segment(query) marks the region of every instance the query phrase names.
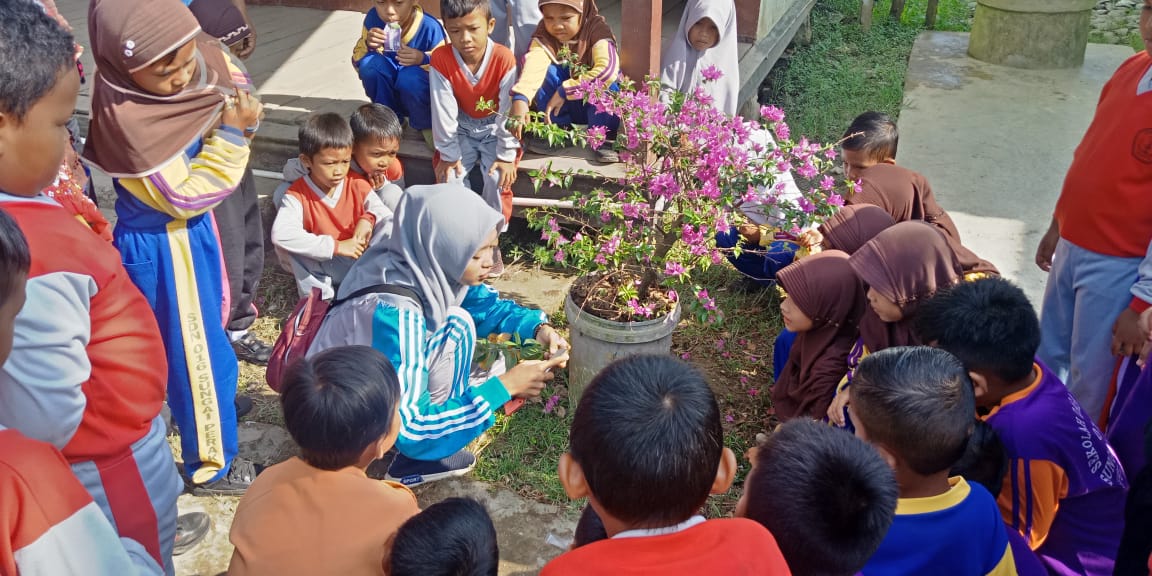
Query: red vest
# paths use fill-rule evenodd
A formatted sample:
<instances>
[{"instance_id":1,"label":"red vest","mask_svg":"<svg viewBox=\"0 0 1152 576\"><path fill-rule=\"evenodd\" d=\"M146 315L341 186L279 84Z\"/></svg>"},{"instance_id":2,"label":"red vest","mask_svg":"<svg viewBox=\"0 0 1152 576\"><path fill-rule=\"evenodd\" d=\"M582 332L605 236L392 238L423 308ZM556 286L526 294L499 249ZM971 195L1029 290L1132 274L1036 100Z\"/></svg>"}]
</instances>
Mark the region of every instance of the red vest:
<instances>
[{"instance_id":1,"label":"red vest","mask_svg":"<svg viewBox=\"0 0 1152 576\"><path fill-rule=\"evenodd\" d=\"M366 194L374 194L371 185L364 177L354 177L350 175L345 178L343 191L341 197L334 208L330 208L313 190L304 178L299 179L287 190L287 194L297 199L303 207L303 225L305 230L311 234L331 236L339 242L352 238L356 225L367 213L374 225L376 218L365 210Z\"/></svg>"},{"instance_id":2,"label":"red vest","mask_svg":"<svg viewBox=\"0 0 1152 576\"><path fill-rule=\"evenodd\" d=\"M471 84L464 70L458 63L451 45L441 46L432 52L430 62L432 66L450 82L460 110L473 118L481 119L495 114L500 98L500 84L509 71L515 70L515 59L512 51L503 45L492 43L492 55L484 74L475 85ZM477 110L481 98L493 102L493 107L486 110Z\"/></svg>"}]
</instances>

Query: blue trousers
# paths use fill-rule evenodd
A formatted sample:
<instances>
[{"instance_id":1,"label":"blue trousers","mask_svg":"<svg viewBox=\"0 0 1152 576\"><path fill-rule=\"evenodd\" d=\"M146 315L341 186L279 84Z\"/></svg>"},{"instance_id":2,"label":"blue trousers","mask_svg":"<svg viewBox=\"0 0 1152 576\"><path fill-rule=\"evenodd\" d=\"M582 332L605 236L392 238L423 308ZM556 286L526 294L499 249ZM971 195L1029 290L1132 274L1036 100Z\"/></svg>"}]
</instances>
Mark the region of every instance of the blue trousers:
<instances>
[{"instance_id":1,"label":"blue trousers","mask_svg":"<svg viewBox=\"0 0 1152 576\"><path fill-rule=\"evenodd\" d=\"M410 126L417 130L431 129L432 123L429 72L419 66L400 66L393 57L370 52L359 63L359 75L367 95L372 101L386 106L393 110L401 120L407 118Z\"/></svg>"},{"instance_id":2,"label":"blue trousers","mask_svg":"<svg viewBox=\"0 0 1152 576\"><path fill-rule=\"evenodd\" d=\"M764 247L745 241L741 243L741 252L739 256L730 250L736 247L741 238L736 228L732 227L726 232L719 232L716 236L716 243L718 248L725 250L725 254L730 263L739 271L752 280L764 286L771 286L775 284L775 277L777 272L793 262L795 256L796 244L791 242L784 241L774 242L768 247Z\"/></svg>"},{"instance_id":3,"label":"blue trousers","mask_svg":"<svg viewBox=\"0 0 1152 576\"><path fill-rule=\"evenodd\" d=\"M798 334L783 327L774 342L773 361L773 377L774 381L779 379L782 370L788 359L791 350L797 335Z\"/></svg>"},{"instance_id":4,"label":"blue trousers","mask_svg":"<svg viewBox=\"0 0 1152 576\"><path fill-rule=\"evenodd\" d=\"M595 107L582 100L568 100L558 113L552 115L551 119L553 123L562 126L570 126L574 124L582 124L591 127L605 127L609 134L613 134L619 126L619 118L610 114L597 111ZM562 86L563 82L570 78L570 73L568 67L552 63L549 68L546 76L535 98L536 110L545 111L549 101ZM609 89L615 92L619 90L619 84L613 83Z\"/></svg>"}]
</instances>

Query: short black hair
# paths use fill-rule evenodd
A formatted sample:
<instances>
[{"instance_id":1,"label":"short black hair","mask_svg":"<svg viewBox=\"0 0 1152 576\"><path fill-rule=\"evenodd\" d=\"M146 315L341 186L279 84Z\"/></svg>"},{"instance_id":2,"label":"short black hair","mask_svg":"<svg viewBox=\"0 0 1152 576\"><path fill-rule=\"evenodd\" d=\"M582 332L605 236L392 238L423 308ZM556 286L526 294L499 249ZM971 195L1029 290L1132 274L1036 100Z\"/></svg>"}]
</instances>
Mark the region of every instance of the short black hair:
<instances>
[{"instance_id":1,"label":"short black hair","mask_svg":"<svg viewBox=\"0 0 1152 576\"><path fill-rule=\"evenodd\" d=\"M402 126L395 112L386 106L374 103L361 105L351 116L349 120L354 144L372 140L389 140L394 139L398 140L402 138Z\"/></svg>"},{"instance_id":2,"label":"short black hair","mask_svg":"<svg viewBox=\"0 0 1152 576\"><path fill-rule=\"evenodd\" d=\"M898 456L915 473L926 476L948 470L963 454L972 430L975 407L973 386L965 368L959 359L944 350L922 346L889 348L869 355L860 362L851 387L851 399L856 414L870 441L881 445Z\"/></svg>"},{"instance_id":3,"label":"short black hair","mask_svg":"<svg viewBox=\"0 0 1152 576\"><path fill-rule=\"evenodd\" d=\"M47 14L40 5L29 0L0 0L0 99L0 113L12 116L15 121L22 122L29 110L55 86L64 72L75 65L75 52L73 35Z\"/></svg>"},{"instance_id":4,"label":"short black hair","mask_svg":"<svg viewBox=\"0 0 1152 576\"><path fill-rule=\"evenodd\" d=\"M461 18L470 14L478 9L482 9L486 21L491 17L490 0L441 0L440 4L442 20Z\"/></svg>"},{"instance_id":5,"label":"short black hair","mask_svg":"<svg viewBox=\"0 0 1152 576\"><path fill-rule=\"evenodd\" d=\"M843 135L842 147L847 150L864 152L872 160L881 162L890 158L895 159L898 150L899 134L895 121L887 114L873 111L869 111L857 116Z\"/></svg>"},{"instance_id":6,"label":"short black hair","mask_svg":"<svg viewBox=\"0 0 1152 576\"><path fill-rule=\"evenodd\" d=\"M677 524L697 513L709 495L724 448L722 427L717 401L702 373L692 366L665 355L639 355L617 360L595 376L580 399L570 429L570 454L582 469L589 489L606 513L624 522L641 527L662 527Z\"/></svg>"},{"instance_id":7,"label":"short black hair","mask_svg":"<svg viewBox=\"0 0 1152 576\"><path fill-rule=\"evenodd\" d=\"M15 296L16 280L27 275L30 269L31 261L30 251L25 237L15 220L5 211L0 208L0 304L4 303L9 298Z\"/></svg>"},{"instance_id":8,"label":"short black hair","mask_svg":"<svg viewBox=\"0 0 1152 576\"><path fill-rule=\"evenodd\" d=\"M602 540L606 540L608 536L602 520L592 507L591 505L586 505L579 519L575 529L572 547L573 549L593 543Z\"/></svg>"},{"instance_id":9,"label":"short black hair","mask_svg":"<svg viewBox=\"0 0 1152 576\"><path fill-rule=\"evenodd\" d=\"M486 509L477 501L466 498L449 498L427 508L411 518L400 527L394 539L390 559L390 576L497 576L499 567L499 554L496 530Z\"/></svg>"},{"instance_id":10,"label":"short black hair","mask_svg":"<svg viewBox=\"0 0 1152 576\"><path fill-rule=\"evenodd\" d=\"M963 476L967 481L978 483L988 490L994 498L999 496L1009 465L1009 460L1004 446L996 431L984 421L976 420L964 454L951 468L950 476Z\"/></svg>"},{"instance_id":11,"label":"short black hair","mask_svg":"<svg viewBox=\"0 0 1152 576\"><path fill-rule=\"evenodd\" d=\"M357 463L365 449L390 431L401 394L399 381L394 367L384 354L368 346L346 346L328 349L311 358L301 359L288 368L281 392L281 402L286 427L294 441L299 445L302 459L314 467L325 470L337 470Z\"/></svg>"},{"instance_id":12,"label":"short black hair","mask_svg":"<svg viewBox=\"0 0 1152 576\"><path fill-rule=\"evenodd\" d=\"M311 157L326 149L336 149L351 148L353 144L353 133L347 121L336 113L316 113L309 116L304 124L300 126L298 133L299 146L301 154Z\"/></svg>"},{"instance_id":13,"label":"short black hair","mask_svg":"<svg viewBox=\"0 0 1152 576\"><path fill-rule=\"evenodd\" d=\"M920 305L915 322L916 331L922 342L929 343L944 349L958 357L970 371L993 375L1009 383L1017 382L1028 377L1033 372L1034 360L1041 338L1040 324L1035 310L1022 289L1005 279L992 277L969 282L961 283L937 294Z\"/></svg>"},{"instance_id":14,"label":"short black hair","mask_svg":"<svg viewBox=\"0 0 1152 576\"><path fill-rule=\"evenodd\" d=\"M883 541L893 520L899 492L893 471L874 448L847 432L812 420L798 419L782 425L759 450L745 488L746 517L761 524L771 532L792 572L812 576L852 576L861 570Z\"/></svg>"}]
</instances>

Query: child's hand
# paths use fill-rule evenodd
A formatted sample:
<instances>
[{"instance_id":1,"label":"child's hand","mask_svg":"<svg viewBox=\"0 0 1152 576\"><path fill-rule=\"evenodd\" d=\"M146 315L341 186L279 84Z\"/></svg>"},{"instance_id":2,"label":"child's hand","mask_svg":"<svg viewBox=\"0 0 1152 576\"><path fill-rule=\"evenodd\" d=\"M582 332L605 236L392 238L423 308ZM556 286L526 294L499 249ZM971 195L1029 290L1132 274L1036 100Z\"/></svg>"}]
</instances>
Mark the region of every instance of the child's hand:
<instances>
[{"instance_id":1,"label":"child's hand","mask_svg":"<svg viewBox=\"0 0 1152 576\"><path fill-rule=\"evenodd\" d=\"M232 127L242 132L254 131L262 116L262 103L248 91L237 88L235 96L230 97L226 100L222 116L222 124Z\"/></svg>"},{"instance_id":2,"label":"child's hand","mask_svg":"<svg viewBox=\"0 0 1152 576\"><path fill-rule=\"evenodd\" d=\"M358 221L353 234L353 239L358 241L361 246L361 251L366 249L373 232L373 225L370 220L362 218Z\"/></svg>"},{"instance_id":3,"label":"child's hand","mask_svg":"<svg viewBox=\"0 0 1152 576\"><path fill-rule=\"evenodd\" d=\"M1035 257L1035 262L1040 269L1045 272L1049 272L1052 265L1053 256L1060 238L1059 231L1059 226L1056 220L1053 218L1049 228L1038 245Z\"/></svg>"},{"instance_id":4,"label":"child's hand","mask_svg":"<svg viewBox=\"0 0 1152 576\"><path fill-rule=\"evenodd\" d=\"M368 175L368 179L374 190L378 190L389 183L385 172L379 171L374 171Z\"/></svg>"},{"instance_id":5,"label":"child's hand","mask_svg":"<svg viewBox=\"0 0 1152 576\"><path fill-rule=\"evenodd\" d=\"M759 244L761 239L761 233L758 226L750 223L742 224L737 228L738 233L748 242L755 244Z\"/></svg>"},{"instance_id":6,"label":"child's hand","mask_svg":"<svg viewBox=\"0 0 1152 576\"><path fill-rule=\"evenodd\" d=\"M383 47L386 39L386 35L384 30L380 28L371 28L368 32L366 43L368 49L375 51Z\"/></svg>"},{"instance_id":7,"label":"child's hand","mask_svg":"<svg viewBox=\"0 0 1152 576\"><path fill-rule=\"evenodd\" d=\"M362 242L355 237L337 243L335 254L337 256L342 256L357 259L361 256L364 250L364 246Z\"/></svg>"},{"instance_id":8,"label":"child's hand","mask_svg":"<svg viewBox=\"0 0 1152 576\"><path fill-rule=\"evenodd\" d=\"M1150 334L1144 330L1140 322L1140 317L1131 308L1126 307L1121 313L1115 322L1112 331L1113 335L1111 347L1112 353L1117 356L1128 356L1140 353Z\"/></svg>"},{"instance_id":9,"label":"child's hand","mask_svg":"<svg viewBox=\"0 0 1152 576\"><path fill-rule=\"evenodd\" d=\"M402 46L397 53L397 62L403 66L416 66L424 64L425 53L419 50L406 46Z\"/></svg>"},{"instance_id":10,"label":"child's hand","mask_svg":"<svg viewBox=\"0 0 1152 576\"><path fill-rule=\"evenodd\" d=\"M798 242L802 247L813 248L821 246L824 239L821 233L816 229L814 228L803 231L798 238Z\"/></svg>"},{"instance_id":11,"label":"child's hand","mask_svg":"<svg viewBox=\"0 0 1152 576\"><path fill-rule=\"evenodd\" d=\"M554 114L558 114L567 101L561 92L558 90L549 101L545 110L545 121L548 125L552 123L551 118Z\"/></svg>"},{"instance_id":12,"label":"child's hand","mask_svg":"<svg viewBox=\"0 0 1152 576\"><path fill-rule=\"evenodd\" d=\"M830 422L839 427L843 428L846 424L844 414L849 401L849 390L846 388L838 392L835 396L827 412L828 417Z\"/></svg>"},{"instance_id":13,"label":"child's hand","mask_svg":"<svg viewBox=\"0 0 1152 576\"><path fill-rule=\"evenodd\" d=\"M517 171L514 163L510 162L505 162L497 160L493 164L492 168L490 169L489 174L499 176L499 188L502 189L510 187L515 183L517 176Z\"/></svg>"},{"instance_id":14,"label":"child's hand","mask_svg":"<svg viewBox=\"0 0 1152 576\"><path fill-rule=\"evenodd\" d=\"M465 173L461 160L453 162L439 162L434 168L436 183L444 183L448 181L449 177L455 174L462 178Z\"/></svg>"},{"instance_id":15,"label":"child's hand","mask_svg":"<svg viewBox=\"0 0 1152 576\"><path fill-rule=\"evenodd\" d=\"M508 122L508 129L517 139L521 139L523 135L523 128L529 112L529 106L527 102L522 100L514 100L512 104Z\"/></svg>"},{"instance_id":16,"label":"child's hand","mask_svg":"<svg viewBox=\"0 0 1152 576\"><path fill-rule=\"evenodd\" d=\"M511 396L524 398L540 396L546 382L554 378L552 370L567 360L567 355L551 360L544 361L538 360L532 360L521 362L499 377L499 379Z\"/></svg>"}]
</instances>

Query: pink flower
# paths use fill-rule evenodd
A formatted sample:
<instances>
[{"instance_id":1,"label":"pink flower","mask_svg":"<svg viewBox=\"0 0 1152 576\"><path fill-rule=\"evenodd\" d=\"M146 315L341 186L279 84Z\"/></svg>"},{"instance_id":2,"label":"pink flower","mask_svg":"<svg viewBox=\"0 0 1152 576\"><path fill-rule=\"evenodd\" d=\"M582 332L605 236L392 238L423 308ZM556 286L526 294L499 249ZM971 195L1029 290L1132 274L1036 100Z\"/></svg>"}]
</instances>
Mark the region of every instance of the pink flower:
<instances>
[{"instance_id":1,"label":"pink flower","mask_svg":"<svg viewBox=\"0 0 1152 576\"><path fill-rule=\"evenodd\" d=\"M668 299L672 302L678 302L678 293L674 290L668 290L667 295Z\"/></svg>"},{"instance_id":2,"label":"pink flower","mask_svg":"<svg viewBox=\"0 0 1152 576\"><path fill-rule=\"evenodd\" d=\"M607 254L611 255L615 254L619 247L621 242L621 236L613 236L604 244L603 248L603 252Z\"/></svg>"},{"instance_id":3,"label":"pink flower","mask_svg":"<svg viewBox=\"0 0 1152 576\"><path fill-rule=\"evenodd\" d=\"M797 174L806 179L811 179L818 175L818 170L810 160L802 165L797 171Z\"/></svg>"},{"instance_id":4,"label":"pink flower","mask_svg":"<svg viewBox=\"0 0 1152 576\"><path fill-rule=\"evenodd\" d=\"M832 190L835 186L835 180L830 176L826 175L821 179L820 186L822 190L828 191Z\"/></svg>"},{"instance_id":5,"label":"pink flower","mask_svg":"<svg viewBox=\"0 0 1152 576\"><path fill-rule=\"evenodd\" d=\"M562 262L564 261L566 256L563 250L558 250L555 254L553 258L555 262Z\"/></svg>"},{"instance_id":6,"label":"pink flower","mask_svg":"<svg viewBox=\"0 0 1152 576\"><path fill-rule=\"evenodd\" d=\"M668 276L679 276L685 273L685 268L681 263L673 261L667 261L665 267L664 274Z\"/></svg>"},{"instance_id":7,"label":"pink flower","mask_svg":"<svg viewBox=\"0 0 1152 576\"><path fill-rule=\"evenodd\" d=\"M690 360L691 356L689 352L685 352L681 354L680 353L680 358L685 361Z\"/></svg>"},{"instance_id":8,"label":"pink flower","mask_svg":"<svg viewBox=\"0 0 1152 576\"><path fill-rule=\"evenodd\" d=\"M720 351L724 350L726 344L726 340L722 338L716 340L715 345L717 350Z\"/></svg>"},{"instance_id":9,"label":"pink flower","mask_svg":"<svg viewBox=\"0 0 1152 576\"><path fill-rule=\"evenodd\" d=\"M786 140L790 139L790 128L785 122L779 122L775 125L774 129L777 139L782 140Z\"/></svg>"},{"instance_id":10,"label":"pink flower","mask_svg":"<svg viewBox=\"0 0 1152 576\"><path fill-rule=\"evenodd\" d=\"M603 146L606 140L606 127L602 126L594 126L587 129L588 144L591 149L596 150Z\"/></svg>"},{"instance_id":11,"label":"pink flower","mask_svg":"<svg viewBox=\"0 0 1152 576\"><path fill-rule=\"evenodd\" d=\"M594 259L594 263L603 266L608 264L607 260L603 253L598 253Z\"/></svg>"},{"instance_id":12,"label":"pink flower","mask_svg":"<svg viewBox=\"0 0 1152 576\"><path fill-rule=\"evenodd\" d=\"M735 420L733 416L730 414L726 414L724 418L727 423L731 423Z\"/></svg>"},{"instance_id":13,"label":"pink flower","mask_svg":"<svg viewBox=\"0 0 1152 576\"><path fill-rule=\"evenodd\" d=\"M653 315L653 311L651 307L640 305L638 301L634 298L629 300L628 305L634 314L645 317L649 317Z\"/></svg>"},{"instance_id":14,"label":"pink flower","mask_svg":"<svg viewBox=\"0 0 1152 576\"><path fill-rule=\"evenodd\" d=\"M825 157L829 160L833 160L837 158L838 154L834 148L830 148L824 152Z\"/></svg>"},{"instance_id":15,"label":"pink flower","mask_svg":"<svg viewBox=\"0 0 1152 576\"><path fill-rule=\"evenodd\" d=\"M784 120L785 114L781 109L774 106L761 106L760 111L761 117L769 122L775 123Z\"/></svg>"},{"instance_id":16,"label":"pink flower","mask_svg":"<svg viewBox=\"0 0 1152 576\"><path fill-rule=\"evenodd\" d=\"M815 211L816 207L811 201L803 197L797 198L797 203L803 212L807 214L811 214Z\"/></svg>"},{"instance_id":17,"label":"pink flower","mask_svg":"<svg viewBox=\"0 0 1152 576\"><path fill-rule=\"evenodd\" d=\"M602 211L600 215L600 218L602 222L609 222L611 219L611 214L607 211Z\"/></svg>"},{"instance_id":18,"label":"pink flower","mask_svg":"<svg viewBox=\"0 0 1152 576\"><path fill-rule=\"evenodd\" d=\"M723 72L720 69L713 65L710 65L701 70L701 74L702 78L706 81L714 81L719 79L723 76Z\"/></svg>"},{"instance_id":19,"label":"pink flower","mask_svg":"<svg viewBox=\"0 0 1152 576\"><path fill-rule=\"evenodd\" d=\"M636 218L640 217L641 210L641 206L637 204L630 203L626 203L621 206L623 215L627 218Z\"/></svg>"},{"instance_id":20,"label":"pink flower","mask_svg":"<svg viewBox=\"0 0 1152 576\"><path fill-rule=\"evenodd\" d=\"M740 384L746 386L748 383L748 378L745 376L741 376L739 379Z\"/></svg>"},{"instance_id":21,"label":"pink flower","mask_svg":"<svg viewBox=\"0 0 1152 576\"><path fill-rule=\"evenodd\" d=\"M844 200L841 194L833 193L828 196L827 203L832 206L840 207L844 206Z\"/></svg>"},{"instance_id":22,"label":"pink flower","mask_svg":"<svg viewBox=\"0 0 1152 576\"><path fill-rule=\"evenodd\" d=\"M543 412L547 414L552 412L560 401L560 397L557 395L552 395L546 402L543 408Z\"/></svg>"},{"instance_id":23,"label":"pink flower","mask_svg":"<svg viewBox=\"0 0 1152 576\"><path fill-rule=\"evenodd\" d=\"M861 181L857 180L857 181L853 182L853 194L857 194L861 193L862 189Z\"/></svg>"},{"instance_id":24,"label":"pink flower","mask_svg":"<svg viewBox=\"0 0 1152 576\"><path fill-rule=\"evenodd\" d=\"M747 391L749 395L753 397L757 396L759 392L758 389L752 388Z\"/></svg>"}]
</instances>

